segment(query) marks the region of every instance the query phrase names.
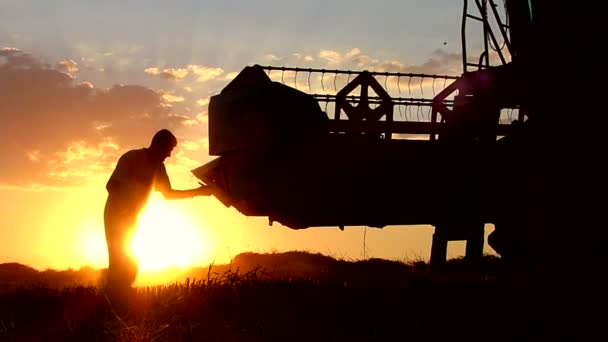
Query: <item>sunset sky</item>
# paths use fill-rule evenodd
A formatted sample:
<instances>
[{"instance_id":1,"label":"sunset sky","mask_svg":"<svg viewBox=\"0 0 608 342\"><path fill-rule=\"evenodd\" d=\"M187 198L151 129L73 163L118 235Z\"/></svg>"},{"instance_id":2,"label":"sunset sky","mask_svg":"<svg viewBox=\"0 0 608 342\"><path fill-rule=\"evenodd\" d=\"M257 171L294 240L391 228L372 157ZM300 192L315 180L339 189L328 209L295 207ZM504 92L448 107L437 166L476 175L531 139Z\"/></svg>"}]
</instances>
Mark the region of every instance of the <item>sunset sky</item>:
<instances>
[{"instance_id":1,"label":"sunset sky","mask_svg":"<svg viewBox=\"0 0 608 342\"><path fill-rule=\"evenodd\" d=\"M207 108L210 96L218 93L242 68L252 64L340 69L415 72L456 75L462 72L460 36L462 1L444 0L307 1L275 0L239 1L81 0L0 0L0 132L3 142L0 147L0 262L20 262L39 269L63 269L84 266L107 267L107 257L103 229L103 208L106 196L105 184L120 154L130 149L148 146L151 136L160 128L170 128L178 137L179 145L166 163L174 188L184 189L198 186L190 170L208 161ZM313 228L297 231L275 224L269 227L267 219L246 217L211 196L168 202L155 193L142 220L137 248L145 269L229 262L230 257L244 251L273 251L306 250L342 258L363 258L365 241L365 256L395 259L427 259L430 253L432 226L371 228L347 227L344 232L336 228ZM451 255L463 254L464 246L451 249ZM469 45L470 50L479 49L480 38Z\"/></svg>"}]
</instances>

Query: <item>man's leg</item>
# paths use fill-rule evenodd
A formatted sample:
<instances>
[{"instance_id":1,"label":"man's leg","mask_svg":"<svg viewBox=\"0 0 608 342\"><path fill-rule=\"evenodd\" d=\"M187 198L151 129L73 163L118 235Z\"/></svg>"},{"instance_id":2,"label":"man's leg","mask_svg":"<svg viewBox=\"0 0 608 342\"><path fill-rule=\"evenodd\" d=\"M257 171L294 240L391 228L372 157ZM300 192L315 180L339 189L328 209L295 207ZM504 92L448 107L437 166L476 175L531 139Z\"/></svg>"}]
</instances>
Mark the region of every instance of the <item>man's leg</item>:
<instances>
[{"instance_id":1,"label":"man's leg","mask_svg":"<svg viewBox=\"0 0 608 342\"><path fill-rule=\"evenodd\" d=\"M134 218L117 216L106 210L104 217L105 231L108 250L108 263L107 286L118 290L131 288L136 279L138 271L137 263L132 256L130 250L130 245L132 234L136 221Z\"/></svg>"},{"instance_id":2,"label":"man's leg","mask_svg":"<svg viewBox=\"0 0 608 342\"><path fill-rule=\"evenodd\" d=\"M137 266L124 247L124 239L111 237L107 239L108 245L109 262L108 267L108 277L107 279L109 287L120 289L125 289L131 287L135 280L137 273Z\"/></svg>"},{"instance_id":3,"label":"man's leg","mask_svg":"<svg viewBox=\"0 0 608 342\"><path fill-rule=\"evenodd\" d=\"M128 229L122 242L123 249L122 250L121 267L123 278L125 283L128 287L132 287L136 280L138 272L138 264L132 253L131 248L131 244L135 228L135 222L131 223L128 228Z\"/></svg>"}]
</instances>

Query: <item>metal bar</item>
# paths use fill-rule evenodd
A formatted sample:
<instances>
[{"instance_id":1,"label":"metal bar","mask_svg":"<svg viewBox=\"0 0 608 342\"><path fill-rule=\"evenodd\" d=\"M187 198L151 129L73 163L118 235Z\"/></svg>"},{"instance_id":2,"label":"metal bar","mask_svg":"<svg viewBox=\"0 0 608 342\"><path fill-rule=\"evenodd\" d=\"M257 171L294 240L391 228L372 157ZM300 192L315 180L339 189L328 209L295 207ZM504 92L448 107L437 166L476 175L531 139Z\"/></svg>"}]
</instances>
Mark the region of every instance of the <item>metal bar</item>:
<instances>
[{"instance_id":1,"label":"metal bar","mask_svg":"<svg viewBox=\"0 0 608 342\"><path fill-rule=\"evenodd\" d=\"M491 7L496 20L498 24L498 26L504 41L506 45L510 55L513 56L512 48L506 32L502 23L500 19L500 16L497 10L493 0L490 0L490 7Z\"/></svg>"},{"instance_id":2,"label":"metal bar","mask_svg":"<svg viewBox=\"0 0 608 342\"><path fill-rule=\"evenodd\" d=\"M481 54L479 58L478 69L481 70L483 65L483 61L485 57L486 60L486 69L489 65L489 57L488 50L487 50L482 53ZM487 44L487 39L486 42Z\"/></svg>"},{"instance_id":3,"label":"metal bar","mask_svg":"<svg viewBox=\"0 0 608 342\"><path fill-rule=\"evenodd\" d=\"M489 67L489 58L488 41L487 37L489 36L497 50L499 56L503 65L507 63L502 53L498 47L499 47L498 43L492 31L489 26L487 19L487 0L483 0L483 5L478 1L480 0L475 0L478 7L484 18L484 48L487 54L486 57L486 67Z\"/></svg>"},{"instance_id":4,"label":"metal bar","mask_svg":"<svg viewBox=\"0 0 608 342\"><path fill-rule=\"evenodd\" d=\"M390 132L394 134L438 134L445 123L436 123L417 121L366 121L344 120L330 120L326 122L325 128L330 132L354 133L367 132ZM506 136L510 131L512 126L509 124L497 124L496 131L497 136Z\"/></svg>"},{"instance_id":5,"label":"metal bar","mask_svg":"<svg viewBox=\"0 0 608 342\"><path fill-rule=\"evenodd\" d=\"M396 105L414 105L431 106L433 103L433 99L419 98L411 98L398 97L390 99ZM312 94L310 95L318 101L327 102L336 102L336 95L326 94ZM377 96L368 97L369 103L378 104L382 102L381 98ZM358 96L353 95L344 97L349 101L353 101L357 102L361 98ZM445 105L453 105L454 100L444 100Z\"/></svg>"},{"instance_id":6,"label":"metal bar","mask_svg":"<svg viewBox=\"0 0 608 342\"><path fill-rule=\"evenodd\" d=\"M492 31L493 30L489 30L489 35L495 47L503 65L507 63L504 57L502 52L499 47L498 43L495 36ZM489 57L488 60L489 62Z\"/></svg>"},{"instance_id":7,"label":"metal bar","mask_svg":"<svg viewBox=\"0 0 608 342\"><path fill-rule=\"evenodd\" d=\"M475 0L475 2L482 16L483 29L484 49L485 53L486 67L489 67L489 56L488 41L487 37L488 37L489 26L487 20L487 0L480 0L483 1L481 4L479 0ZM482 61L480 58L480 68L482 64Z\"/></svg>"},{"instance_id":8,"label":"metal bar","mask_svg":"<svg viewBox=\"0 0 608 342\"><path fill-rule=\"evenodd\" d=\"M313 69L309 68L287 67L263 66L259 66L263 69L268 70L279 70L284 71L305 72L325 73L342 74L360 74L364 71L343 70L335 69ZM383 72L367 71L374 76L388 76L411 77L435 78L442 79L458 79L460 76L430 74L410 73L388 72Z\"/></svg>"},{"instance_id":9,"label":"metal bar","mask_svg":"<svg viewBox=\"0 0 608 342\"><path fill-rule=\"evenodd\" d=\"M463 68L463 72L467 73L467 62L466 41L466 21L467 15L468 1L464 0L463 17L461 27L461 36L462 48Z\"/></svg>"},{"instance_id":10,"label":"metal bar","mask_svg":"<svg viewBox=\"0 0 608 342\"><path fill-rule=\"evenodd\" d=\"M481 22L483 22L483 18L478 17L470 14L466 14L466 17L477 20Z\"/></svg>"}]
</instances>

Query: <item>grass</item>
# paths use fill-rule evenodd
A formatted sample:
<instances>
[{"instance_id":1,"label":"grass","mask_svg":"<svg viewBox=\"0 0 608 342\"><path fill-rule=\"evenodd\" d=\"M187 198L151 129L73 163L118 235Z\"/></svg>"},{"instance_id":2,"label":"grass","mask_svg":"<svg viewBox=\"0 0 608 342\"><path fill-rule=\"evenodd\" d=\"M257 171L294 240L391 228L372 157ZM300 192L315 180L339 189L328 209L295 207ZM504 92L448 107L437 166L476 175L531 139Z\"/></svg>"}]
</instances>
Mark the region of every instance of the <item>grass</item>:
<instances>
[{"instance_id":1,"label":"grass","mask_svg":"<svg viewBox=\"0 0 608 342\"><path fill-rule=\"evenodd\" d=\"M421 341L464 338L468 340L522 340L568 339L585 340L602 330L605 318L605 281L597 283L555 280L503 269L496 257L486 257L483 263L473 269L461 259L452 260L442 271L433 271L422 261L407 263L377 259L346 261L303 252L293 252L274 255L251 254L235 257L235 263L242 259L239 265L219 272L212 267L198 272L199 278L157 286L140 286L129 298L129 305L121 308L112 305L100 287L90 286L51 287L43 283L14 288L0 294L0 341L367 341L404 340ZM322 267L317 269L309 268L311 260ZM271 259L276 265L266 267ZM570 274L562 274L562 279L567 279Z\"/></svg>"}]
</instances>

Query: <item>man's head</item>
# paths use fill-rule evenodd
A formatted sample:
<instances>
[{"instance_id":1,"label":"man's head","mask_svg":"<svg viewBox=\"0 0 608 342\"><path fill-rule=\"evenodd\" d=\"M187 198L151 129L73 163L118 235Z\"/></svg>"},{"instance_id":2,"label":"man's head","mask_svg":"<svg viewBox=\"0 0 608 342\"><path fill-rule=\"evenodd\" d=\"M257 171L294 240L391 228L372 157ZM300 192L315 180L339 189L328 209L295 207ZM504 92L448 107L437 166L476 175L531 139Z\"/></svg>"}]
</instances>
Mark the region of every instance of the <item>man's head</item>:
<instances>
[{"instance_id":1,"label":"man's head","mask_svg":"<svg viewBox=\"0 0 608 342\"><path fill-rule=\"evenodd\" d=\"M153 153L154 157L159 159L159 160L163 161L170 156L173 149L177 144L177 139L169 130L165 129L161 129L156 133L152 139L149 149Z\"/></svg>"}]
</instances>

